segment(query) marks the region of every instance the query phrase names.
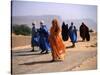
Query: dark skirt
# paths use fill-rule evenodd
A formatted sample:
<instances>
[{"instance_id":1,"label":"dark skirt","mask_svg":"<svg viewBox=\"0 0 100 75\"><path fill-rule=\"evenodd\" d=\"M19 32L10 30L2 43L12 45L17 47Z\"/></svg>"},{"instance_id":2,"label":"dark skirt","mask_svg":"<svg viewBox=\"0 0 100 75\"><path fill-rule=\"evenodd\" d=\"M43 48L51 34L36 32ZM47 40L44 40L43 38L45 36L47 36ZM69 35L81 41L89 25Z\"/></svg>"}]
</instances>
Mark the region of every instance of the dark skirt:
<instances>
[{"instance_id":1,"label":"dark skirt","mask_svg":"<svg viewBox=\"0 0 100 75\"><path fill-rule=\"evenodd\" d=\"M67 41L69 37L68 34L69 33L62 32L62 37L63 41Z\"/></svg>"}]
</instances>

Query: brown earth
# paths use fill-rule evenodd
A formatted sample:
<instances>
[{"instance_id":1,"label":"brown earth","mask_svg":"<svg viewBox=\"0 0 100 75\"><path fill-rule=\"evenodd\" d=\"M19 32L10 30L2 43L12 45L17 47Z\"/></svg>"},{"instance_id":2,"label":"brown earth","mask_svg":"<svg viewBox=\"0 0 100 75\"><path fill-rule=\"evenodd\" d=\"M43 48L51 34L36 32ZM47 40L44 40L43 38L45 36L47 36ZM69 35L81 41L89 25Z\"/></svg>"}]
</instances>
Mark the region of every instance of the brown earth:
<instances>
[{"instance_id":1,"label":"brown earth","mask_svg":"<svg viewBox=\"0 0 100 75\"><path fill-rule=\"evenodd\" d=\"M73 71L88 70L93 70L97 69L97 33L91 33L90 36L91 34L91 39L88 43L87 41L83 42L82 42L80 37L78 34L78 42L74 45L76 45L75 48L71 48L69 47L73 44L69 41L65 42L64 43L67 48L66 49L66 57L64 61L62 62L50 62L52 59L51 53L49 54L40 54L40 52L39 48L36 47L37 50L35 52L31 52L31 48L29 44L29 46L27 46L27 48L19 46L21 47L17 48L17 46L14 51L12 48L12 73L15 74L23 74L40 73L61 72ZM21 37L23 37L22 35Z\"/></svg>"},{"instance_id":2,"label":"brown earth","mask_svg":"<svg viewBox=\"0 0 100 75\"><path fill-rule=\"evenodd\" d=\"M15 48L27 46L31 44L31 36L27 36L19 35L14 35L13 33L12 38L12 48Z\"/></svg>"}]
</instances>

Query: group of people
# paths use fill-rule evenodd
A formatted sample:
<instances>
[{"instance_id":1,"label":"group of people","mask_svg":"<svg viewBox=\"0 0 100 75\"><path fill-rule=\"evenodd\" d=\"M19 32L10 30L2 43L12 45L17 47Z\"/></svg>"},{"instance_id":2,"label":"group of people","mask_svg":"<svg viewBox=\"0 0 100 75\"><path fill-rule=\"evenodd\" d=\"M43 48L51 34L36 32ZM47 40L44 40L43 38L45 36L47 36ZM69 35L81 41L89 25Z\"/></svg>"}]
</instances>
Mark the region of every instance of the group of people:
<instances>
[{"instance_id":1,"label":"group of people","mask_svg":"<svg viewBox=\"0 0 100 75\"><path fill-rule=\"evenodd\" d=\"M50 29L50 33L48 30L46 26L42 20L40 23L40 28L38 29L35 28L35 24L36 26L35 22L32 23L33 27L32 28L32 39L31 44L33 49L31 50L34 51L34 46L39 46L40 50L41 48L41 53L49 53L51 50L52 56L52 61L59 61L64 60L66 52L65 49L66 48L64 44L63 45L63 41L66 41L70 38L73 45L71 46L74 47L75 47L75 43L77 42L77 30L72 21L71 24L71 25L68 29L68 24L65 24L65 22L62 23L62 29L61 29L59 24L60 24L58 20L57 19L53 19L52 21L52 25ZM80 35L82 38L84 42L85 38L88 42L90 40L89 29L83 22L82 25L80 27ZM62 35L62 37L60 36ZM61 35L60 34L61 32Z\"/></svg>"},{"instance_id":2,"label":"group of people","mask_svg":"<svg viewBox=\"0 0 100 75\"><path fill-rule=\"evenodd\" d=\"M63 22L62 27L62 37L63 41L67 41L70 36L71 41L73 45L70 47L75 47L75 44L77 40L77 30L75 26L74 26L72 21L71 24L71 25L68 29L68 24L65 24L65 22Z\"/></svg>"},{"instance_id":3,"label":"group of people","mask_svg":"<svg viewBox=\"0 0 100 75\"><path fill-rule=\"evenodd\" d=\"M48 53L51 49L48 39L49 35L48 29L47 28L45 24L44 26L44 21L41 21L40 24L40 28L38 29L35 28L36 23L34 22L31 24L33 25L32 30L32 38L31 45L33 49L31 50L34 51L34 46L39 46L39 49L40 47L42 51L40 52L43 53Z\"/></svg>"},{"instance_id":4,"label":"group of people","mask_svg":"<svg viewBox=\"0 0 100 75\"><path fill-rule=\"evenodd\" d=\"M62 27L62 34L61 32L63 41L67 41L69 38L69 36L73 45L70 47L75 47L75 43L77 42L77 30L75 26L75 24L74 26L72 21L71 24L71 25L68 29L68 24L65 24L65 22L63 22ZM83 21L79 29L80 33L80 37L82 38L82 41L85 41L86 38L86 41L89 41L90 39L89 29L84 23Z\"/></svg>"}]
</instances>

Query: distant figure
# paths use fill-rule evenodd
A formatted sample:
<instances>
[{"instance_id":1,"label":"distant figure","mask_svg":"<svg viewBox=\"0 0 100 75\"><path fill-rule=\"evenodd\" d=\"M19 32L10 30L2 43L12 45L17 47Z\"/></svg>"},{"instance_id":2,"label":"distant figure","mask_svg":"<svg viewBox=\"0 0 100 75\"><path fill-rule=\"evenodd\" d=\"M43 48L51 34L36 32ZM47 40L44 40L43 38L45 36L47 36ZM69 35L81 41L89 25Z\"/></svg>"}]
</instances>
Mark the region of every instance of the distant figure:
<instances>
[{"instance_id":1,"label":"distant figure","mask_svg":"<svg viewBox=\"0 0 100 75\"><path fill-rule=\"evenodd\" d=\"M74 27L74 31L76 35L77 38L77 30L75 26Z\"/></svg>"},{"instance_id":2,"label":"distant figure","mask_svg":"<svg viewBox=\"0 0 100 75\"><path fill-rule=\"evenodd\" d=\"M88 42L90 39L89 29L84 23L83 21L80 27L80 35L82 39L82 41L85 41L85 38Z\"/></svg>"},{"instance_id":3,"label":"distant figure","mask_svg":"<svg viewBox=\"0 0 100 75\"><path fill-rule=\"evenodd\" d=\"M32 29L32 36L31 43L32 51L34 51L34 46L39 46L39 40L40 36L39 38L39 32L38 34L36 27L35 29L35 24L37 23L33 22L32 25L33 26Z\"/></svg>"},{"instance_id":4,"label":"distant figure","mask_svg":"<svg viewBox=\"0 0 100 75\"><path fill-rule=\"evenodd\" d=\"M39 41L41 50L42 49L41 53L45 53L43 52L48 53L49 53L49 52L51 49L48 39L49 35L48 29L47 28L45 24L44 26L44 21L41 21L40 23L40 27L39 32L40 38Z\"/></svg>"},{"instance_id":5,"label":"distant figure","mask_svg":"<svg viewBox=\"0 0 100 75\"><path fill-rule=\"evenodd\" d=\"M68 34L68 24L65 25L65 22L63 22L62 27L62 37L63 41L67 41L69 37Z\"/></svg>"},{"instance_id":6,"label":"distant figure","mask_svg":"<svg viewBox=\"0 0 100 75\"><path fill-rule=\"evenodd\" d=\"M76 28L73 24L73 22L71 22L71 26L69 28L69 36L73 45L71 46L74 47L75 47L75 44L77 40L77 32Z\"/></svg>"},{"instance_id":7,"label":"distant figure","mask_svg":"<svg viewBox=\"0 0 100 75\"><path fill-rule=\"evenodd\" d=\"M57 19L54 19L52 22L52 26L50 30L50 33L49 40L52 50L52 61L59 61L60 59L60 61L64 60L65 56L65 47L62 40L60 35L59 35L60 33L60 29L59 24Z\"/></svg>"}]
</instances>

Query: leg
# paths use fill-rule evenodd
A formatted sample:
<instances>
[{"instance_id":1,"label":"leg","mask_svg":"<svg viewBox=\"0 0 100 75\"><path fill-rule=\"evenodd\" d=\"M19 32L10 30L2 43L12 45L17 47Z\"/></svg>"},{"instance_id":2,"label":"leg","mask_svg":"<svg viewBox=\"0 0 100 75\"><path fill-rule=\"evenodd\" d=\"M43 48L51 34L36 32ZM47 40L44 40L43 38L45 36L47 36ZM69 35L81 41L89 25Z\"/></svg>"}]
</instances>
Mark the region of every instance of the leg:
<instances>
[{"instance_id":1,"label":"leg","mask_svg":"<svg viewBox=\"0 0 100 75\"><path fill-rule=\"evenodd\" d=\"M45 50L42 50L40 53L42 54Z\"/></svg>"},{"instance_id":2,"label":"leg","mask_svg":"<svg viewBox=\"0 0 100 75\"><path fill-rule=\"evenodd\" d=\"M34 52L34 48L33 46L31 51Z\"/></svg>"},{"instance_id":3,"label":"leg","mask_svg":"<svg viewBox=\"0 0 100 75\"><path fill-rule=\"evenodd\" d=\"M71 43L73 44L72 47L75 47L75 43Z\"/></svg>"},{"instance_id":4,"label":"leg","mask_svg":"<svg viewBox=\"0 0 100 75\"><path fill-rule=\"evenodd\" d=\"M85 41L85 37L82 37L82 41L84 42Z\"/></svg>"},{"instance_id":5,"label":"leg","mask_svg":"<svg viewBox=\"0 0 100 75\"><path fill-rule=\"evenodd\" d=\"M46 54L48 54L49 53L47 49L45 53Z\"/></svg>"},{"instance_id":6,"label":"leg","mask_svg":"<svg viewBox=\"0 0 100 75\"><path fill-rule=\"evenodd\" d=\"M90 36L88 32L86 36L86 41L90 41Z\"/></svg>"}]
</instances>

